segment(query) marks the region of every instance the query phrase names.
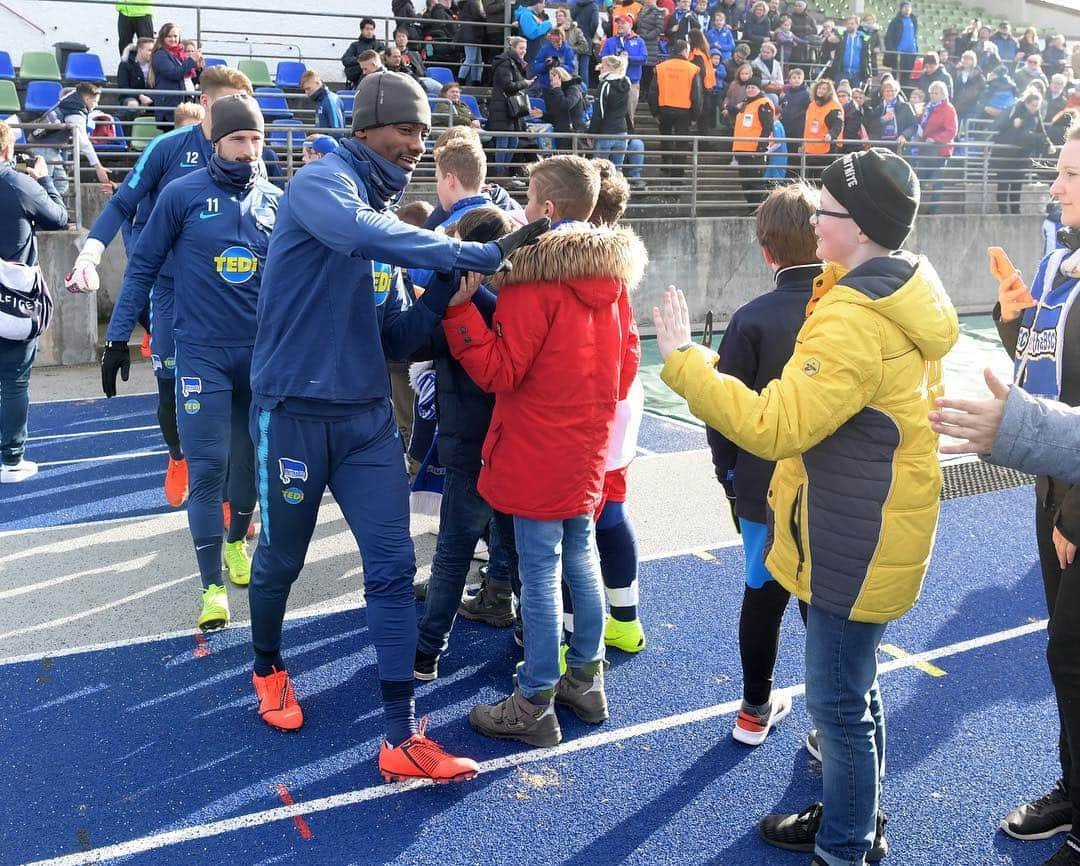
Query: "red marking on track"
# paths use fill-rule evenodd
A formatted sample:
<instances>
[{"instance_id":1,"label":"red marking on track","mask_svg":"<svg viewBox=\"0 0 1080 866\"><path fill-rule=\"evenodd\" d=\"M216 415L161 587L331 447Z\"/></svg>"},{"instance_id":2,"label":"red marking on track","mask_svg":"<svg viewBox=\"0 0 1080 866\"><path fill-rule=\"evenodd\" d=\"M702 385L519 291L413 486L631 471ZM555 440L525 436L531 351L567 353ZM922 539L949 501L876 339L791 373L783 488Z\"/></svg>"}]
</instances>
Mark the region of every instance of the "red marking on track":
<instances>
[{"instance_id":1,"label":"red marking on track","mask_svg":"<svg viewBox=\"0 0 1080 866\"><path fill-rule=\"evenodd\" d=\"M211 650L209 647L205 638L202 634L196 634L195 638L197 645L193 652L196 657L204 657L210 654Z\"/></svg>"},{"instance_id":2,"label":"red marking on track","mask_svg":"<svg viewBox=\"0 0 1080 866\"><path fill-rule=\"evenodd\" d=\"M306 821L302 816L297 815L293 818L295 826L303 839L309 839L313 838L313 833ZM280 799L284 805L290 806L294 804L293 798L285 785L277 784L276 789Z\"/></svg>"}]
</instances>

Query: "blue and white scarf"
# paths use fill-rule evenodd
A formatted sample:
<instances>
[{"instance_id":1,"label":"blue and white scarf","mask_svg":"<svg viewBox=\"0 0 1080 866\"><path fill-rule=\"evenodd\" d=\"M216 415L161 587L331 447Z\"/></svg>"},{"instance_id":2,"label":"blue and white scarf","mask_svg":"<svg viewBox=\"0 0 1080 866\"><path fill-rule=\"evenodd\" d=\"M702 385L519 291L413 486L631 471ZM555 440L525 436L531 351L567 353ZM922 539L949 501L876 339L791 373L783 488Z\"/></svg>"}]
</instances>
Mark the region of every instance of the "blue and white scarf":
<instances>
[{"instance_id":1,"label":"blue and white scarf","mask_svg":"<svg viewBox=\"0 0 1080 866\"><path fill-rule=\"evenodd\" d=\"M1069 249L1057 249L1042 261L1031 289L1037 305L1024 311L1015 351L1014 382L1030 394L1056 400L1060 398L1062 375L1062 351L1067 320L1080 288L1080 274L1076 270L1075 254ZM1059 274L1065 278L1057 285L1053 285Z\"/></svg>"}]
</instances>

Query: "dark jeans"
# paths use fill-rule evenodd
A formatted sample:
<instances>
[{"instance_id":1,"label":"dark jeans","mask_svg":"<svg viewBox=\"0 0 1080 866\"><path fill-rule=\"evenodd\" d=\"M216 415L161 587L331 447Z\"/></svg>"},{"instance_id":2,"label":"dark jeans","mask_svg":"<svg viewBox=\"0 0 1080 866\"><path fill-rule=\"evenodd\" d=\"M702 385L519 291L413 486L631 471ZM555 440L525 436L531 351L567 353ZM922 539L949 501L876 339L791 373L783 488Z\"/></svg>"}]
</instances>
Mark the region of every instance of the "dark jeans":
<instances>
[{"instance_id":1,"label":"dark jeans","mask_svg":"<svg viewBox=\"0 0 1080 866\"><path fill-rule=\"evenodd\" d=\"M918 163L917 174L921 182L927 215L931 215L936 213L943 198L947 158L936 155L921 157Z\"/></svg>"},{"instance_id":2,"label":"dark jeans","mask_svg":"<svg viewBox=\"0 0 1080 866\"><path fill-rule=\"evenodd\" d=\"M118 13L118 50L122 58L125 50L135 37L142 38L154 38L155 34L151 14L137 17L129 17Z\"/></svg>"},{"instance_id":3,"label":"dark jeans","mask_svg":"<svg viewBox=\"0 0 1080 866\"><path fill-rule=\"evenodd\" d=\"M1038 503L1036 509L1036 534L1049 619L1048 632L1047 660L1056 695L1059 714L1059 752L1063 782L1072 802L1074 823L1080 820L1080 762L1072 762L1070 743L1080 743L1080 658L1075 650L1080 643L1080 556L1062 572L1052 540L1052 526L1053 511Z\"/></svg>"},{"instance_id":4,"label":"dark jeans","mask_svg":"<svg viewBox=\"0 0 1080 866\"><path fill-rule=\"evenodd\" d=\"M440 526L423 615L420 619L417 646L418 650L430 655L439 655L446 651L476 545L494 516L498 526L500 544L510 566L511 575L516 571L513 518L494 511L476 490L478 476L447 467L440 510Z\"/></svg>"},{"instance_id":5,"label":"dark jeans","mask_svg":"<svg viewBox=\"0 0 1080 866\"><path fill-rule=\"evenodd\" d=\"M997 173L997 204L999 213L1019 215L1021 211L1020 208L1021 194L1025 173L1021 170L1002 170Z\"/></svg>"},{"instance_id":6,"label":"dark jeans","mask_svg":"<svg viewBox=\"0 0 1080 866\"><path fill-rule=\"evenodd\" d=\"M4 465L18 464L23 456L27 434L27 419L29 400L29 383L32 365L36 354L37 338L27 341L11 341L0 338L0 456Z\"/></svg>"},{"instance_id":7,"label":"dark jeans","mask_svg":"<svg viewBox=\"0 0 1080 866\"><path fill-rule=\"evenodd\" d=\"M679 135L684 136L690 134L692 115L690 110L684 109L661 107L659 111L658 124L661 136ZM683 154L674 155L673 151L684 151L690 148L691 143L687 141L675 141L665 138L661 143L662 151L662 164L669 166L681 166L670 171L670 176L677 177L682 177L684 172L683 166L687 163L687 157Z\"/></svg>"}]
</instances>

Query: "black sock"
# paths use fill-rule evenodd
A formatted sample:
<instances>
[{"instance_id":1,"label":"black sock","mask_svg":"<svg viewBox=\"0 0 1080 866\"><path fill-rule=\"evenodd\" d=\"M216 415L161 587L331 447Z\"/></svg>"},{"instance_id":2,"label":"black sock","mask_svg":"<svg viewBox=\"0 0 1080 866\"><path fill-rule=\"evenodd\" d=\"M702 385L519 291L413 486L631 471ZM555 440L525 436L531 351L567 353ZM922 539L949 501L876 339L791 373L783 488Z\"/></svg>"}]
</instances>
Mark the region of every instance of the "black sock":
<instances>
[{"instance_id":1,"label":"black sock","mask_svg":"<svg viewBox=\"0 0 1080 866\"><path fill-rule=\"evenodd\" d=\"M227 542L232 543L244 539L251 521L254 508L253 505L249 510L245 511L232 510L227 537Z\"/></svg>"},{"instance_id":2,"label":"black sock","mask_svg":"<svg viewBox=\"0 0 1080 866\"><path fill-rule=\"evenodd\" d=\"M596 530L596 541L603 579L612 617L617 621L630 622L638 618L637 602L638 598L638 553L636 536L632 523L627 519L615 525Z\"/></svg>"},{"instance_id":3,"label":"black sock","mask_svg":"<svg viewBox=\"0 0 1080 866\"><path fill-rule=\"evenodd\" d=\"M221 536L194 539L195 549L200 573L204 590L212 584L223 585L222 574L222 541Z\"/></svg>"}]
</instances>

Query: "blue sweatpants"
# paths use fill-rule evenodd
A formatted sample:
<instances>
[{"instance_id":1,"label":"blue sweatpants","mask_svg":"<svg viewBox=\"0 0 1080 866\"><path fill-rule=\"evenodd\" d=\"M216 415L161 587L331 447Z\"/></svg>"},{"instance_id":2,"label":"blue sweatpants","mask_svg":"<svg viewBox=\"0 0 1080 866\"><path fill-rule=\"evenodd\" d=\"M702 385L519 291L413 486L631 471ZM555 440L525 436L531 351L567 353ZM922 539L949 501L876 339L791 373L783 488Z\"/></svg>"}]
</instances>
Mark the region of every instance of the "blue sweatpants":
<instances>
[{"instance_id":1,"label":"blue sweatpants","mask_svg":"<svg viewBox=\"0 0 1080 866\"><path fill-rule=\"evenodd\" d=\"M177 346L176 409L181 444L188 463L189 483L188 518L193 539L220 538L224 533L223 493L235 512L251 513L256 500L254 448L247 425L251 402L250 373L252 347L211 347L186 345Z\"/></svg>"},{"instance_id":2,"label":"blue sweatpants","mask_svg":"<svg viewBox=\"0 0 1080 866\"><path fill-rule=\"evenodd\" d=\"M412 682L417 633L413 584L416 569L414 549L409 530L409 492L400 437L389 400L367 404L341 417L316 417L279 406L269 410L252 407L251 430L255 443L262 534L254 557L249 593L253 644L257 659L277 661L281 647L282 624L290 589L302 570L325 488L330 488L357 542L362 560L368 629L376 650L378 677L383 682Z\"/></svg>"},{"instance_id":3,"label":"blue sweatpants","mask_svg":"<svg viewBox=\"0 0 1080 866\"><path fill-rule=\"evenodd\" d=\"M172 277L159 275L150 293L149 316L151 339L151 356L153 371L158 378L173 379L176 374L176 346L173 333L173 320L174 294Z\"/></svg>"}]
</instances>

